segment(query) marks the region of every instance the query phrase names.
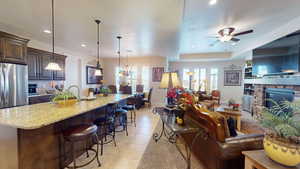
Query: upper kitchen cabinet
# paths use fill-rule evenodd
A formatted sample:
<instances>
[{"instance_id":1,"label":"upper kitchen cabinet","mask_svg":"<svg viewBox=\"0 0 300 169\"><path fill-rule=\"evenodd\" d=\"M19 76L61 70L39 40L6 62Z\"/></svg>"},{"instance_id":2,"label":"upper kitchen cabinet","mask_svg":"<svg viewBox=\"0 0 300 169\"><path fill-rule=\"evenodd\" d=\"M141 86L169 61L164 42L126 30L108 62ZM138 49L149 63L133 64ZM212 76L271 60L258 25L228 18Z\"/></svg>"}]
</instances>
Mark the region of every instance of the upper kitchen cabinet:
<instances>
[{"instance_id":1,"label":"upper kitchen cabinet","mask_svg":"<svg viewBox=\"0 0 300 169\"><path fill-rule=\"evenodd\" d=\"M28 68L28 79L31 80L38 80L39 78L39 56L40 52L37 50L32 48L28 48L27 58Z\"/></svg>"},{"instance_id":2,"label":"upper kitchen cabinet","mask_svg":"<svg viewBox=\"0 0 300 169\"><path fill-rule=\"evenodd\" d=\"M54 59L55 62L58 63L58 64L62 70L60 71L54 71L54 80L65 80L65 66L66 56L62 55L55 54Z\"/></svg>"},{"instance_id":3,"label":"upper kitchen cabinet","mask_svg":"<svg viewBox=\"0 0 300 169\"><path fill-rule=\"evenodd\" d=\"M23 64L27 64L27 45L29 41L30 40L26 39L10 34L3 32L0 31L0 61L3 62L8 63Z\"/></svg>"},{"instance_id":4,"label":"upper kitchen cabinet","mask_svg":"<svg viewBox=\"0 0 300 169\"><path fill-rule=\"evenodd\" d=\"M49 70L47 70L45 69L48 64L52 61L52 54L49 52L44 52L40 54L39 55L39 79L42 80L53 80L53 71Z\"/></svg>"},{"instance_id":5,"label":"upper kitchen cabinet","mask_svg":"<svg viewBox=\"0 0 300 169\"><path fill-rule=\"evenodd\" d=\"M31 80L65 80L65 64L66 56L57 54L54 55L54 61L59 64L59 66L63 69L60 71L55 71L47 70L45 69L48 64L52 61L52 53L50 52L32 48L28 48L28 54L27 52L28 62L28 79Z\"/></svg>"}]
</instances>

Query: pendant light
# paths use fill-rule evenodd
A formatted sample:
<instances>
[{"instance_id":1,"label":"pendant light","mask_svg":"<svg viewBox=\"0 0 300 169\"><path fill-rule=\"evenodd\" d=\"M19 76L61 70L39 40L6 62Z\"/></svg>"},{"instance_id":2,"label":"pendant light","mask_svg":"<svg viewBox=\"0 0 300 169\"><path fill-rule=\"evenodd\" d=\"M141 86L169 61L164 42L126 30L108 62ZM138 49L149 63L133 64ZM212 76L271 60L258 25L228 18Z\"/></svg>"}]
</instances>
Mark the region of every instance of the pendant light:
<instances>
[{"instance_id":1,"label":"pendant light","mask_svg":"<svg viewBox=\"0 0 300 169\"><path fill-rule=\"evenodd\" d=\"M117 54L118 52L119 62L119 76L123 76L123 71L121 69L121 57L120 46L120 42L122 37L121 36L117 36L118 42L118 50Z\"/></svg>"},{"instance_id":2,"label":"pendant light","mask_svg":"<svg viewBox=\"0 0 300 169\"><path fill-rule=\"evenodd\" d=\"M127 50L127 59L126 57L127 62L125 66L124 74L125 76L129 76L131 73L131 71L129 65L129 60L128 56L129 58L129 53L133 52L131 50Z\"/></svg>"},{"instance_id":3,"label":"pendant light","mask_svg":"<svg viewBox=\"0 0 300 169\"><path fill-rule=\"evenodd\" d=\"M54 30L54 0L52 0L52 11L51 9L52 15L52 61L47 65L45 69L48 70L56 71L60 71L62 70L58 64L58 62L57 64L54 60L55 51L54 47L55 49L54 45L55 47L54 35L55 31Z\"/></svg>"},{"instance_id":4,"label":"pendant light","mask_svg":"<svg viewBox=\"0 0 300 169\"><path fill-rule=\"evenodd\" d=\"M98 61L97 59L97 64L96 68L97 68L95 72L95 76L102 76L102 73L100 65L100 55L99 53L100 49L100 45L99 38L100 40L99 35L100 37L99 32L99 24L102 22L99 20L95 20L95 21L97 25L97 55Z\"/></svg>"}]
</instances>

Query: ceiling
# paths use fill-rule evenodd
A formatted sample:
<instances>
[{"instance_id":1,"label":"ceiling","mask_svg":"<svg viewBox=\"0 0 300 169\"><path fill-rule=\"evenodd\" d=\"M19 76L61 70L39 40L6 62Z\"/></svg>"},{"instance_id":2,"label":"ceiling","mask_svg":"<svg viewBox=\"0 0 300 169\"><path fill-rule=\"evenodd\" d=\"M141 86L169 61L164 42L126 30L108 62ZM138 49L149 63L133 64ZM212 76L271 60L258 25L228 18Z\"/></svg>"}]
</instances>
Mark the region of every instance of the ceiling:
<instances>
[{"instance_id":1,"label":"ceiling","mask_svg":"<svg viewBox=\"0 0 300 169\"><path fill-rule=\"evenodd\" d=\"M95 19L99 19L102 21L101 28L101 57L117 57L116 52L118 48L116 36L121 35L123 38L121 42L122 54L125 55L127 49L134 51L129 56L165 56L171 59L179 58L179 54L191 54L217 52L237 52L259 40L260 37L300 16L299 14L300 6L300 0L220 0L214 5L209 5L209 0L114 0L55 0L56 32L56 46L87 55L96 55L96 26ZM44 33L43 30L50 29L51 0L28 0L24 1L16 0L1 0L0 13L0 30L4 30L42 42L51 44L51 34ZM253 29L254 33L246 35L240 36L241 41L237 45L233 46L230 44L218 43L212 47L209 45L216 40L210 36L215 36L218 30L229 26L235 27L237 32ZM87 47L80 47L84 43Z\"/></svg>"}]
</instances>

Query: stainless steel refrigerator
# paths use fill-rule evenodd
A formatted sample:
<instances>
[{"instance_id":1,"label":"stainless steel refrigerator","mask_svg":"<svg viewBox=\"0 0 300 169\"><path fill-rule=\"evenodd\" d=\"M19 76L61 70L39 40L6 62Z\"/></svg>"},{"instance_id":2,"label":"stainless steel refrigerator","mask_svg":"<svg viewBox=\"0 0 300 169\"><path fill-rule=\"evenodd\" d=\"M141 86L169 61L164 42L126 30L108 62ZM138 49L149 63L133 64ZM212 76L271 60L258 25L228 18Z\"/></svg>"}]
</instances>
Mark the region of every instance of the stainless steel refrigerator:
<instances>
[{"instance_id":1,"label":"stainless steel refrigerator","mask_svg":"<svg viewBox=\"0 0 300 169\"><path fill-rule=\"evenodd\" d=\"M13 107L16 106L20 106L28 104L28 69L26 65L22 65L5 63L0 63L0 109L3 108Z\"/></svg>"}]
</instances>

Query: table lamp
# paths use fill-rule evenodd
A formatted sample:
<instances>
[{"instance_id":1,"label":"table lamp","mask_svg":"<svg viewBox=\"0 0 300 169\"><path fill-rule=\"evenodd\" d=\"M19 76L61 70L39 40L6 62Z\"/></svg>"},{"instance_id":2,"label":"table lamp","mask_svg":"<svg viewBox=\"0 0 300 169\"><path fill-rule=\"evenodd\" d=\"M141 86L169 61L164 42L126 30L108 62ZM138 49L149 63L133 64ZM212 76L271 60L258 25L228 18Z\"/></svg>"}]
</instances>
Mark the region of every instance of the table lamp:
<instances>
[{"instance_id":1,"label":"table lamp","mask_svg":"<svg viewBox=\"0 0 300 169\"><path fill-rule=\"evenodd\" d=\"M168 90L173 88L180 87L181 87L181 85L177 72L164 72L162 76L161 82L160 84L160 88L164 89L168 89ZM168 98L168 104L172 103L173 102L173 98Z\"/></svg>"}]
</instances>

